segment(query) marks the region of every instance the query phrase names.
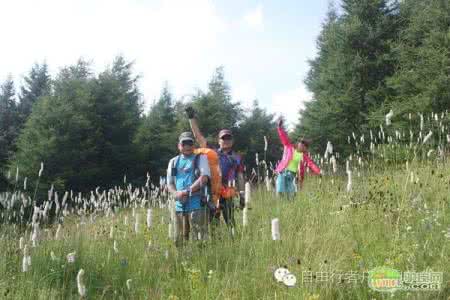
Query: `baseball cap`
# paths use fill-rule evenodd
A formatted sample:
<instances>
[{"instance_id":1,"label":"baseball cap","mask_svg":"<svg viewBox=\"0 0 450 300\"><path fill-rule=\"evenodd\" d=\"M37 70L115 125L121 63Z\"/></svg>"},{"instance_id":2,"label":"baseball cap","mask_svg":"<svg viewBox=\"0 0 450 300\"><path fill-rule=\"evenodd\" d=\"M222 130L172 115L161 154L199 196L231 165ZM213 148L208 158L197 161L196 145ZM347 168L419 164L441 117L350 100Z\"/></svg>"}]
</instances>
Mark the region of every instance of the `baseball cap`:
<instances>
[{"instance_id":1,"label":"baseball cap","mask_svg":"<svg viewBox=\"0 0 450 300\"><path fill-rule=\"evenodd\" d=\"M179 139L179 143L182 143L184 141L190 141L194 142L194 137L192 133L190 132L184 132L180 134Z\"/></svg>"},{"instance_id":2,"label":"baseball cap","mask_svg":"<svg viewBox=\"0 0 450 300\"><path fill-rule=\"evenodd\" d=\"M219 133L219 138L223 138L222 137L227 135L232 136L234 135L232 134L231 130L226 129L222 129Z\"/></svg>"}]
</instances>

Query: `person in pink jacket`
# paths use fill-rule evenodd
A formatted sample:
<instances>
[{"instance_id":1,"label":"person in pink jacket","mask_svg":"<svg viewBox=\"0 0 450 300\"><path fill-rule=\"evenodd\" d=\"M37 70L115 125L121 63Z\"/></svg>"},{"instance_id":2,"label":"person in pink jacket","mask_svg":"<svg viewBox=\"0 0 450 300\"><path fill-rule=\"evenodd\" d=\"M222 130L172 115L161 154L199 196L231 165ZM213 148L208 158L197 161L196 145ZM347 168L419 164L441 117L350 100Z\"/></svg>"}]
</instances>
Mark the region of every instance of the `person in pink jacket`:
<instances>
[{"instance_id":1,"label":"person in pink jacket","mask_svg":"<svg viewBox=\"0 0 450 300\"><path fill-rule=\"evenodd\" d=\"M278 174L276 182L276 190L277 194L286 194L290 196L294 195L295 189L294 181L297 174L300 188L303 184L306 168L309 168L313 174L321 175L321 170L313 161L310 157L308 152L308 148L310 141L306 139L300 139L296 145L291 143L287 134L283 128L283 122L281 118L278 122L278 131L279 137L284 148L282 158L275 168L275 172Z\"/></svg>"}]
</instances>

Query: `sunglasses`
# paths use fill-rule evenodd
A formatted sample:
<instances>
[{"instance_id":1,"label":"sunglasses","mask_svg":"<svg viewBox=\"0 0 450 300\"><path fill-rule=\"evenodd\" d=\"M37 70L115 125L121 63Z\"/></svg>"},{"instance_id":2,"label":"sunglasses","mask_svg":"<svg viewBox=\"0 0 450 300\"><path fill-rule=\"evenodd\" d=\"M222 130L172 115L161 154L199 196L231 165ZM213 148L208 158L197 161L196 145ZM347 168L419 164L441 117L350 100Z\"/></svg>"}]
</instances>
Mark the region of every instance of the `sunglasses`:
<instances>
[{"instance_id":1,"label":"sunglasses","mask_svg":"<svg viewBox=\"0 0 450 300\"><path fill-rule=\"evenodd\" d=\"M194 142L192 141L182 141L182 146L193 146L194 144Z\"/></svg>"},{"instance_id":2,"label":"sunglasses","mask_svg":"<svg viewBox=\"0 0 450 300\"><path fill-rule=\"evenodd\" d=\"M223 140L231 140L234 138L230 135L226 135L220 138Z\"/></svg>"}]
</instances>

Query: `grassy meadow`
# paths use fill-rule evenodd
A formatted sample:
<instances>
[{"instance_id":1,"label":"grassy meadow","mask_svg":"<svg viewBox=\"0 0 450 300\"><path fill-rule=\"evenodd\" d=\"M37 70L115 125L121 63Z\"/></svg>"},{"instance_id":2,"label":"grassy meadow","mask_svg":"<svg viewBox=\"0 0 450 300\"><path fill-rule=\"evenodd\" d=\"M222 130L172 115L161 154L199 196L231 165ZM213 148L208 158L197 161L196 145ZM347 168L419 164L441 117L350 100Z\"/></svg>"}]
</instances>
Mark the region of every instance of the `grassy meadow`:
<instances>
[{"instance_id":1,"label":"grassy meadow","mask_svg":"<svg viewBox=\"0 0 450 300\"><path fill-rule=\"evenodd\" d=\"M131 204L112 213L97 212L92 214L72 213L66 216L58 233L56 224L42 225L34 248L31 242L31 226L0 225L0 299L80 299L76 278L80 269L84 269L84 283L87 299L450 299L450 207L449 203L450 173L449 164L443 161L413 162L406 165L394 167L382 166L362 168L353 174L352 191L346 191L347 181L346 176L336 176L331 172L322 178L307 176L304 188L293 200L279 199L263 185L253 188L248 211L248 226L242 226L242 210L234 210L237 226L233 237L224 224L215 230L214 237L204 243L192 242L177 250L169 236L170 211L165 207L154 207L150 229L146 226L147 203L141 201L137 194L130 194ZM400 291L383 293L368 288L367 271L380 266L388 266L403 272L444 272L441 291ZM295 287L288 287L276 281L273 275L275 268L286 266L297 279ZM272 240L270 221L279 217L281 240ZM31 263L23 273L23 248L27 244ZM69 262L67 256L71 253L76 257ZM139 220L136 229L136 215Z\"/></svg>"}]
</instances>

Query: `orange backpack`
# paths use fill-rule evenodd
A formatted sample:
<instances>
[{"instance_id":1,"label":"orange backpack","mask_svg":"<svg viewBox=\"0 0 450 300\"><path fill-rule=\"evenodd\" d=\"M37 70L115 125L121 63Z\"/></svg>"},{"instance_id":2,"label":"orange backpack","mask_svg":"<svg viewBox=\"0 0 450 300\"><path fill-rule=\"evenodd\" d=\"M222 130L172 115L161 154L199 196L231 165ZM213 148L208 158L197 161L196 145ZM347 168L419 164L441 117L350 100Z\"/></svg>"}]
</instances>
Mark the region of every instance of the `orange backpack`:
<instances>
[{"instance_id":1,"label":"orange backpack","mask_svg":"<svg viewBox=\"0 0 450 300\"><path fill-rule=\"evenodd\" d=\"M211 187L212 199L217 208L219 206L219 201L221 193L222 187L221 171L220 168L219 157L216 151L212 149L208 148L198 148L194 150L194 154L204 154L207 158L211 173L210 184L211 182Z\"/></svg>"}]
</instances>

